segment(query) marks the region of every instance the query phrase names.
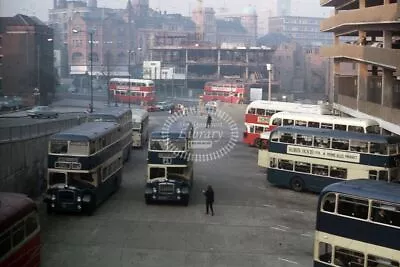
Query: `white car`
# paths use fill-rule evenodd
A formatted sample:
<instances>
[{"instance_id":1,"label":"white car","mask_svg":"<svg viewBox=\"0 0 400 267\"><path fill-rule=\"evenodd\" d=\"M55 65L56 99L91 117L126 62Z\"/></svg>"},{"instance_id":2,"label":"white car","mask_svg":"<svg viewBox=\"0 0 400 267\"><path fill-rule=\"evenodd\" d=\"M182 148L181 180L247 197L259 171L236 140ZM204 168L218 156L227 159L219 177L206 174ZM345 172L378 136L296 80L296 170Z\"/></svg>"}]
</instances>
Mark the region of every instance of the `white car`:
<instances>
[{"instance_id":1,"label":"white car","mask_svg":"<svg viewBox=\"0 0 400 267\"><path fill-rule=\"evenodd\" d=\"M56 118L58 117L58 113L47 106L37 106L27 111L27 115L32 118Z\"/></svg>"}]
</instances>

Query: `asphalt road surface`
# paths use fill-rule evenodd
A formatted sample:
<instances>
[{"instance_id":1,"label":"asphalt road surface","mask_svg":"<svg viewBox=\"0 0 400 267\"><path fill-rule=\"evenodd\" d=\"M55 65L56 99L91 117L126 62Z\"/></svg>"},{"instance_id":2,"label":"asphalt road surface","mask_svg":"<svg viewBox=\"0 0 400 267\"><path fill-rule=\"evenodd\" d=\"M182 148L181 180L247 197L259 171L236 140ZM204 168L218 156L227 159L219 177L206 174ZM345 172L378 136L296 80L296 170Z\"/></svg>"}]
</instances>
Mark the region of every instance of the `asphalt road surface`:
<instances>
[{"instance_id":1,"label":"asphalt road surface","mask_svg":"<svg viewBox=\"0 0 400 267\"><path fill-rule=\"evenodd\" d=\"M146 150L134 150L131 159L124 168L123 183L121 189L100 206L92 216L78 215L45 215L43 204L41 208L43 241L42 254L42 267L71 266L75 267L84 266L146 266L184 267L189 266L235 266L239 267L256 266L312 266L313 236L317 195L305 193L299 193L270 186L266 181L265 173L257 165L257 150L241 144L240 139L229 153L220 158L196 163L195 168L195 184L191 200L188 207L173 205L146 205L143 198L146 167ZM215 216L205 215L205 202L201 190L211 183L215 192ZM150 123L152 128L163 125L168 117L167 112L151 113ZM232 129L227 123L222 131L221 140L226 140ZM225 142L218 142L209 152L224 146ZM242 117L238 115L233 119L239 123L238 128L242 127ZM199 124L197 131L212 131L213 128L205 130L203 125Z\"/></svg>"}]
</instances>

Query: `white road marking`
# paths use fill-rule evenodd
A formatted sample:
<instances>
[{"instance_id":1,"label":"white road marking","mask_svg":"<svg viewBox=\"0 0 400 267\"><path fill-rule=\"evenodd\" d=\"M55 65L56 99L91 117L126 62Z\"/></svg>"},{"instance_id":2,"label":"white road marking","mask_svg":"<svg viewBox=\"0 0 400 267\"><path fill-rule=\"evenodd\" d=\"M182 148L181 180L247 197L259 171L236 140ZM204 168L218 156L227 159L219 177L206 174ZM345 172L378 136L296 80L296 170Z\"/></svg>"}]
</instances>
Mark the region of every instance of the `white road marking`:
<instances>
[{"instance_id":1,"label":"white road marking","mask_svg":"<svg viewBox=\"0 0 400 267\"><path fill-rule=\"evenodd\" d=\"M277 226L285 229L289 229L290 227L285 226L281 225L277 225Z\"/></svg>"},{"instance_id":2,"label":"white road marking","mask_svg":"<svg viewBox=\"0 0 400 267\"><path fill-rule=\"evenodd\" d=\"M284 258L278 258L279 260L294 264L298 265L298 263L294 261L289 260Z\"/></svg>"},{"instance_id":3,"label":"white road marking","mask_svg":"<svg viewBox=\"0 0 400 267\"><path fill-rule=\"evenodd\" d=\"M295 210L290 210L290 212L295 213L304 214L304 212L303 211Z\"/></svg>"},{"instance_id":4,"label":"white road marking","mask_svg":"<svg viewBox=\"0 0 400 267\"><path fill-rule=\"evenodd\" d=\"M285 231L287 230L276 227L271 227L269 228L279 231L287 232Z\"/></svg>"},{"instance_id":5,"label":"white road marking","mask_svg":"<svg viewBox=\"0 0 400 267\"><path fill-rule=\"evenodd\" d=\"M261 190L265 190L265 188L261 187L256 187Z\"/></svg>"},{"instance_id":6,"label":"white road marking","mask_svg":"<svg viewBox=\"0 0 400 267\"><path fill-rule=\"evenodd\" d=\"M277 206L273 205L265 204L262 206L267 207L274 208Z\"/></svg>"}]
</instances>

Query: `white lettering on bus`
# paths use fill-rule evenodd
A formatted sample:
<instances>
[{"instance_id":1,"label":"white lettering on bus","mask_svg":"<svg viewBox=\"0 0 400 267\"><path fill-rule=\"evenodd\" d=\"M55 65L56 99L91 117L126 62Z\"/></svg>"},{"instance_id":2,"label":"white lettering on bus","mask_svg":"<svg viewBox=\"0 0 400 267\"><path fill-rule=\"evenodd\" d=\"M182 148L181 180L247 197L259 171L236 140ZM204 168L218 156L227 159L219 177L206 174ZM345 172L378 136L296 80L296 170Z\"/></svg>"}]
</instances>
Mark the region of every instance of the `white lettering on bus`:
<instances>
[{"instance_id":1,"label":"white lettering on bus","mask_svg":"<svg viewBox=\"0 0 400 267\"><path fill-rule=\"evenodd\" d=\"M333 160L337 160L357 163L361 162L360 161L360 155L356 153L347 152L341 151L334 151L325 149L313 148L294 146L288 145L287 148L287 153L290 154L306 156Z\"/></svg>"}]
</instances>

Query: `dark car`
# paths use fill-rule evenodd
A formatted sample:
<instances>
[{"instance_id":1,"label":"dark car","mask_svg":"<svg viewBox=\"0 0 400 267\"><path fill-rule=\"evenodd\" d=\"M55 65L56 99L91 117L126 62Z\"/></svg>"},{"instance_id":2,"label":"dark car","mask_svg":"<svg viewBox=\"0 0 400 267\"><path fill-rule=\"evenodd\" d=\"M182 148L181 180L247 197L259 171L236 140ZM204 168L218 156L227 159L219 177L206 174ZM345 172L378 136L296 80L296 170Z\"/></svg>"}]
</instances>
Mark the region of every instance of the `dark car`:
<instances>
[{"instance_id":1,"label":"dark car","mask_svg":"<svg viewBox=\"0 0 400 267\"><path fill-rule=\"evenodd\" d=\"M58 113L51 108L47 106L37 106L27 111L28 116L32 118L56 118L58 117Z\"/></svg>"}]
</instances>

